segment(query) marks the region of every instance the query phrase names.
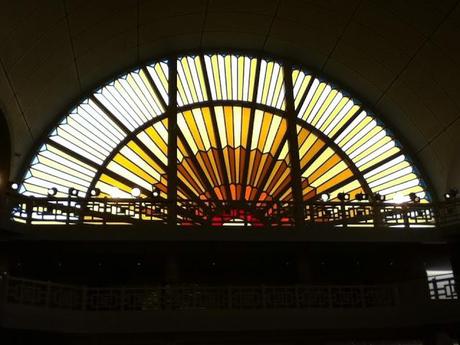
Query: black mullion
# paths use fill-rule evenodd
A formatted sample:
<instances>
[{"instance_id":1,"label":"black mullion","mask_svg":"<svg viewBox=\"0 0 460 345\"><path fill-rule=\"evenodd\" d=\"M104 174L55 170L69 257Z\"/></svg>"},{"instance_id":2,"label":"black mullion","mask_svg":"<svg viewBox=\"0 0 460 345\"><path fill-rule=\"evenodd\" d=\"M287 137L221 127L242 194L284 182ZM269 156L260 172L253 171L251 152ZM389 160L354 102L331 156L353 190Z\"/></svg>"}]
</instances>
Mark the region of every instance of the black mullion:
<instances>
[{"instance_id":1,"label":"black mullion","mask_svg":"<svg viewBox=\"0 0 460 345\"><path fill-rule=\"evenodd\" d=\"M237 106L249 108L255 107L259 110L275 114L285 116L285 111L274 107L263 104L253 102L238 100L210 100L204 101L188 104L178 107L178 113L183 112L197 108L211 107L222 106Z\"/></svg>"},{"instance_id":2,"label":"black mullion","mask_svg":"<svg viewBox=\"0 0 460 345\"><path fill-rule=\"evenodd\" d=\"M300 228L305 221L303 202L303 195L301 179L300 164L297 128L297 113L295 107L295 102L293 92L292 70L292 66L287 63L283 65L284 73L284 79L286 94L286 105L287 135L287 140L289 147L289 153L291 160L291 185L294 204L294 215L296 226Z\"/></svg>"},{"instance_id":3,"label":"black mullion","mask_svg":"<svg viewBox=\"0 0 460 345\"><path fill-rule=\"evenodd\" d=\"M242 180L242 186L241 201L245 200L245 195L248 182L248 176L249 164L251 152L251 148L253 133L253 129L255 114L255 108L251 106L250 114L247 139L246 146L246 152L244 165L243 169ZM254 104L257 96L257 92L260 75L260 67L261 63L258 57L257 60L255 75L254 88L251 100Z\"/></svg>"},{"instance_id":4,"label":"black mullion","mask_svg":"<svg viewBox=\"0 0 460 345\"><path fill-rule=\"evenodd\" d=\"M358 177L355 175L353 175L338 183L325 190L320 193L323 194L327 193L328 194L333 191L340 188L353 181L354 180L358 180ZM316 189L318 188L314 187L312 187ZM325 184L327 182L326 180ZM320 195L315 195L318 196ZM332 196L331 199L333 198ZM361 187L363 187L362 185Z\"/></svg>"},{"instance_id":5,"label":"black mullion","mask_svg":"<svg viewBox=\"0 0 460 345\"><path fill-rule=\"evenodd\" d=\"M66 178L55 175L57 174L52 173L49 171L44 171L37 168L35 167L39 165L33 165L29 167L31 168L29 169L35 169L33 170L38 171L44 174L50 175L52 177L62 180L71 184L77 185L81 187L82 187L82 189L86 188L85 186L79 183L67 179L68 176L72 176L81 180L86 181L74 175L72 175L68 173L64 173L60 170L58 171L64 174L65 174ZM60 186L65 187L67 187L66 186L59 183ZM78 189L81 191L83 190ZM85 176L87 176L86 173Z\"/></svg>"},{"instance_id":6,"label":"black mullion","mask_svg":"<svg viewBox=\"0 0 460 345\"><path fill-rule=\"evenodd\" d=\"M403 152L397 152L393 154L381 161L376 163L373 165L363 170L361 173L364 175L376 168L384 164L385 164L403 154L401 153Z\"/></svg>"},{"instance_id":7,"label":"black mullion","mask_svg":"<svg viewBox=\"0 0 460 345\"><path fill-rule=\"evenodd\" d=\"M190 188L179 179L178 180L178 187L186 194L190 197L190 201L193 201L200 205L203 209L209 210L209 206L205 204L205 201L201 200Z\"/></svg>"},{"instance_id":8,"label":"black mullion","mask_svg":"<svg viewBox=\"0 0 460 345\"><path fill-rule=\"evenodd\" d=\"M309 162L314 162L317 158L318 160L319 156L329 147L326 142L315 155L311 158ZM291 186L291 184L288 184L276 194L276 196L280 196L284 194ZM300 178L302 178L302 174L307 170L310 165L310 164L307 163L303 168L300 168ZM319 138L316 140L320 140Z\"/></svg>"},{"instance_id":9,"label":"black mullion","mask_svg":"<svg viewBox=\"0 0 460 345\"><path fill-rule=\"evenodd\" d=\"M168 107L168 103L167 105L166 100L164 100L161 94L151 76L146 67L144 67L146 66L142 67L142 70L146 76L149 83L158 99L159 99L163 109L167 109ZM168 98L171 99L171 97Z\"/></svg>"},{"instance_id":10,"label":"black mullion","mask_svg":"<svg viewBox=\"0 0 460 345\"><path fill-rule=\"evenodd\" d=\"M316 78L312 73L311 76L311 77L303 94L299 102L298 109L295 109L296 115L300 114L299 113L300 109L305 101L306 98L308 94L309 93L313 83ZM295 106L295 98L294 100L294 108ZM292 72L291 75L292 77Z\"/></svg>"},{"instance_id":11,"label":"black mullion","mask_svg":"<svg viewBox=\"0 0 460 345\"><path fill-rule=\"evenodd\" d=\"M95 162L74 151L73 151L59 143L54 141L49 138L48 138L45 143L55 147L61 151L79 160L95 169L96 171L99 170L100 166Z\"/></svg>"},{"instance_id":12,"label":"black mullion","mask_svg":"<svg viewBox=\"0 0 460 345\"><path fill-rule=\"evenodd\" d=\"M61 127L62 128L57 128L58 131L62 131L65 132L74 139L81 143L86 144L84 137L88 140L92 140L89 137L76 128L72 127L73 132L71 132ZM87 144L91 149L100 154L104 156L107 153L102 152L94 147L88 144ZM75 145L79 147L83 150L85 150L82 146L74 142ZM82 137L84 138L82 140L81 136ZM106 144L108 143L103 142Z\"/></svg>"},{"instance_id":13,"label":"black mullion","mask_svg":"<svg viewBox=\"0 0 460 345\"><path fill-rule=\"evenodd\" d=\"M362 106L359 106L359 107L355 113L348 119L342 127L338 129L338 131L329 139L334 142L340 135L359 115L363 110Z\"/></svg>"},{"instance_id":14,"label":"black mullion","mask_svg":"<svg viewBox=\"0 0 460 345\"><path fill-rule=\"evenodd\" d=\"M287 130L285 134L284 134L280 144L275 153L273 157L273 159L268 168L262 180L259 184L260 188L257 188L256 197L255 195L254 201L258 201L260 196L265 185L272 172L280 154L283 148L288 137L288 135Z\"/></svg>"},{"instance_id":15,"label":"black mullion","mask_svg":"<svg viewBox=\"0 0 460 345\"><path fill-rule=\"evenodd\" d=\"M91 95L90 98L103 112L106 116L107 116L127 135L131 134L131 130L128 129L118 117L117 117L109 110L93 95Z\"/></svg>"},{"instance_id":16,"label":"black mullion","mask_svg":"<svg viewBox=\"0 0 460 345\"><path fill-rule=\"evenodd\" d=\"M295 113L295 117L297 117L299 113L300 109L308 94L312 86L313 82L316 78L317 77L312 74L311 73L311 77L303 94L299 103L299 108L294 110ZM273 196L275 199L275 196L280 196L282 195L291 187L292 183L287 185L280 191L280 192ZM320 153L318 155L322 153L326 149L327 145L325 145L320 149ZM305 171L306 167L300 171L300 177L304 170ZM293 101L294 108L295 108L295 100L292 95ZM293 88L292 79L291 79L291 83L292 91L293 93ZM286 74L285 76L286 71L283 71L283 76L284 74L286 79ZM287 86L285 85L286 94L287 92ZM316 155L312 158L317 159ZM292 78L292 70L290 74ZM297 133L297 128L295 130ZM299 166L300 168L300 163Z\"/></svg>"},{"instance_id":17,"label":"black mullion","mask_svg":"<svg viewBox=\"0 0 460 345\"><path fill-rule=\"evenodd\" d=\"M227 199L230 200L231 196L230 188L230 184L227 172L225 165L225 161L223 153L223 150L219 134L214 107L209 107L211 115L211 119L216 140L218 155L219 155L220 165L224 181L224 186L226 190L227 195ZM209 80L203 55L200 53L200 61L203 71L203 77L205 84L207 94L210 99L212 96Z\"/></svg>"},{"instance_id":18,"label":"black mullion","mask_svg":"<svg viewBox=\"0 0 460 345\"><path fill-rule=\"evenodd\" d=\"M173 227L177 226L177 211L178 207L177 202L177 187L178 183L177 172L177 130L178 132L177 123L177 57L173 55L168 61L168 93L169 103L166 108L166 112L168 121L168 149L167 156L168 160L167 171L168 181L167 198L169 203L168 212L168 225Z\"/></svg>"},{"instance_id":19,"label":"black mullion","mask_svg":"<svg viewBox=\"0 0 460 345\"><path fill-rule=\"evenodd\" d=\"M131 137L127 137L128 140L124 141L122 145L127 145L131 141L135 142L146 154L166 172L167 172L167 166L156 156L151 154L151 152L144 143L137 138L137 136L133 136ZM99 179L102 173L102 171L113 159L119 152L119 149L115 150L115 148L106 158L102 165L97 168L98 170L93 179L88 189L88 193L94 187L96 183Z\"/></svg>"},{"instance_id":20,"label":"black mullion","mask_svg":"<svg viewBox=\"0 0 460 345\"><path fill-rule=\"evenodd\" d=\"M132 188L137 187L145 194L149 196L151 192L151 190L149 190L139 185L138 185L134 182L123 176L118 173L108 169L107 166L106 166L101 169L101 175L104 174L116 180L121 182L126 185L131 187ZM139 177L139 176L134 173L131 170L130 172Z\"/></svg>"},{"instance_id":21,"label":"black mullion","mask_svg":"<svg viewBox=\"0 0 460 345\"><path fill-rule=\"evenodd\" d=\"M202 172L202 170L198 161L196 157L188 143L185 138L183 134L179 129L178 131L178 138L182 141L188 156L193 162L197 168L197 170L198 176L207 189L211 192L214 198L215 196L215 200L219 200L211 184L207 178Z\"/></svg>"},{"instance_id":22,"label":"black mullion","mask_svg":"<svg viewBox=\"0 0 460 345\"><path fill-rule=\"evenodd\" d=\"M134 143L138 145L146 154L166 172L167 172L167 166L156 156L152 154L151 153L150 149L136 136L133 136L131 139Z\"/></svg>"}]
</instances>

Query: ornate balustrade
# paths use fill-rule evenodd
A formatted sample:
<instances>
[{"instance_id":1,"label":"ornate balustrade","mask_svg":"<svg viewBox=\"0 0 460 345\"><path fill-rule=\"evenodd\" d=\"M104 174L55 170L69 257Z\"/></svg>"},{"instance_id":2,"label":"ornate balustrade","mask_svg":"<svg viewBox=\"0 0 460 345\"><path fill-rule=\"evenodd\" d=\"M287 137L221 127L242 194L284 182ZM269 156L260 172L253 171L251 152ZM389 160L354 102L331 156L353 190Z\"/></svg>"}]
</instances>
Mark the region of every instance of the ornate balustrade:
<instances>
[{"instance_id":1,"label":"ornate balustrade","mask_svg":"<svg viewBox=\"0 0 460 345\"><path fill-rule=\"evenodd\" d=\"M360 202L362 201L334 202L305 202L300 205L288 202L270 202L202 201L182 200L172 203L162 199L118 199L96 198L85 199L79 198L28 198L16 196L10 199L11 219L17 222L31 224L132 224L147 222L155 222L167 224L168 212L173 206L178 216L176 226L193 226L197 225L220 226L285 227L292 227L299 223L301 227L311 224L341 227L399 227L404 228L419 227L439 227L448 226L460 223L460 201L454 201L426 204L411 203L397 204ZM296 212L300 207L302 218L296 218Z\"/></svg>"},{"instance_id":2,"label":"ornate balustrade","mask_svg":"<svg viewBox=\"0 0 460 345\"><path fill-rule=\"evenodd\" d=\"M396 286L306 286L302 285L286 286L251 286L209 287L196 285L180 286L134 287L100 288L79 287L10 277L5 274L2 278L4 290L4 302L8 304L15 304L58 309L96 311L204 310L228 309L235 310L268 309L343 308L357 308L388 307L395 306L398 302Z\"/></svg>"}]
</instances>

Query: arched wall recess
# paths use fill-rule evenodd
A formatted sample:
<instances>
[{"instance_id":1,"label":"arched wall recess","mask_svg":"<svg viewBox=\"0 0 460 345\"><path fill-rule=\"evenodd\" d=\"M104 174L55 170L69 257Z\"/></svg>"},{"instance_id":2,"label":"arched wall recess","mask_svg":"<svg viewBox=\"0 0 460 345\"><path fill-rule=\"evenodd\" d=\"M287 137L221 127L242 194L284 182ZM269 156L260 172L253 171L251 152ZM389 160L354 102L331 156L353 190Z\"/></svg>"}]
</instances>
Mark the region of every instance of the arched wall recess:
<instances>
[{"instance_id":1,"label":"arched wall recess","mask_svg":"<svg viewBox=\"0 0 460 345\"><path fill-rule=\"evenodd\" d=\"M322 193L329 193L334 201L339 193L349 193L352 198L359 193L386 195L386 202L399 203L409 201L409 195L414 192L424 203L431 200L426 185L406 151L377 117L357 100L327 81L302 68L295 67L278 60L247 55L211 53L181 56L146 64L104 85L72 109L54 128L36 152L20 182L19 193L27 196L46 197L49 188L57 188L56 197L66 197L70 187L87 196L92 188L100 188L102 196L132 198L131 189L140 188L140 198L148 197L153 188L158 191L160 198L168 198L169 144L172 135L176 145L177 199L202 201L227 200L246 202L294 200L293 188L300 188L302 200L317 200ZM170 96L171 78L174 78L175 94ZM169 122L172 118L175 122L172 129ZM170 104L170 99L176 99L175 104Z\"/></svg>"}]
</instances>

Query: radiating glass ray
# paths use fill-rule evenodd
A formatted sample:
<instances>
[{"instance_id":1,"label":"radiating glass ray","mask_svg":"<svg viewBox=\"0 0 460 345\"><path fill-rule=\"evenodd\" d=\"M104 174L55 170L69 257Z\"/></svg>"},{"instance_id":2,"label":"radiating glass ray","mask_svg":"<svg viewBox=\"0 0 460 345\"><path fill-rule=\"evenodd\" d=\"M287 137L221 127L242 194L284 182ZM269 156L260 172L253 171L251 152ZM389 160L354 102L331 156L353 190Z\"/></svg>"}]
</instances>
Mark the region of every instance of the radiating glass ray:
<instances>
[{"instance_id":1,"label":"radiating glass ray","mask_svg":"<svg viewBox=\"0 0 460 345\"><path fill-rule=\"evenodd\" d=\"M390 167L385 161L397 156L404 161L404 170L395 172L389 176L380 174L381 178L376 178L368 182L372 192L385 195L387 202L395 201L400 202L409 200L409 193L415 192L426 202L426 196L421 180L413 170L412 165L401 154L401 149L398 144L379 121L364 110L360 110L361 106L330 84L317 78L311 80L312 76L296 69L292 73L295 100L299 110L298 113L299 121L303 121L316 128L335 142L338 146L349 158L360 172L365 174L364 178L370 175L365 172L377 170L382 166ZM303 99L302 104L298 103Z\"/></svg>"},{"instance_id":2,"label":"radiating glass ray","mask_svg":"<svg viewBox=\"0 0 460 345\"><path fill-rule=\"evenodd\" d=\"M326 142L308 129L297 126L298 136L299 156L302 180L302 184L304 200L314 199L320 194L326 192L330 192L335 186L340 185L345 181L351 178L354 174L348 165L343 159L340 154L326 144Z\"/></svg>"},{"instance_id":3,"label":"radiating glass ray","mask_svg":"<svg viewBox=\"0 0 460 345\"><path fill-rule=\"evenodd\" d=\"M167 179L164 160L167 155L167 144L168 140L167 119L156 123L137 134L135 139L129 141L119 149L112 159L107 165L107 172L102 174L96 185L104 195L110 196L123 197L132 198L131 192L133 188L137 187L141 188L141 197L151 197L151 192L157 188L160 192L161 196L166 197L167 189Z\"/></svg>"},{"instance_id":4,"label":"radiating glass ray","mask_svg":"<svg viewBox=\"0 0 460 345\"><path fill-rule=\"evenodd\" d=\"M285 91L283 67L279 63L262 59L260 62L260 71L258 83L258 87L256 101L258 103L267 105L278 109L285 110Z\"/></svg>"},{"instance_id":5,"label":"radiating glass ray","mask_svg":"<svg viewBox=\"0 0 460 345\"><path fill-rule=\"evenodd\" d=\"M165 110L159 97L166 97L165 89L167 89L167 80L163 73L167 73L164 62L148 66L148 76L142 68L127 74L117 79L105 86L99 89L94 95L108 111L120 121L128 130L133 131L145 123L162 114ZM167 99L163 101L167 102Z\"/></svg>"},{"instance_id":6,"label":"radiating glass ray","mask_svg":"<svg viewBox=\"0 0 460 345\"><path fill-rule=\"evenodd\" d=\"M179 106L201 102L208 100L208 96L204 79L204 73L202 64L199 56L186 56L178 59L177 62L177 101Z\"/></svg>"},{"instance_id":7,"label":"radiating glass ray","mask_svg":"<svg viewBox=\"0 0 460 345\"><path fill-rule=\"evenodd\" d=\"M213 100L229 100L252 101L254 90L256 73L257 59L244 56L216 54L212 55L204 55L206 70L210 85L211 95Z\"/></svg>"},{"instance_id":8,"label":"radiating glass ray","mask_svg":"<svg viewBox=\"0 0 460 345\"><path fill-rule=\"evenodd\" d=\"M254 124L251 135L253 139L248 143L251 110L247 108L226 106L222 107L218 106L213 109L205 108L198 108L178 114L178 126L181 132L181 136L178 141L179 178L202 200L212 199L213 196L223 200L260 200L273 198L274 193L290 183L288 152L284 137L287 129L286 122L282 117L258 110L254 112ZM218 140L223 149L221 157L217 151L218 145ZM215 114L216 130L215 132L212 118Z\"/></svg>"},{"instance_id":9,"label":"radiating glass ray","mask_svg":"<svg viewBox=\"0 0 460 345\"><path fill-rule=\"evenodd\" d=\"M57 148L51 144L44 144L32 162L21 186L20 193L29 196L46 196L49 188L57 188L58 192L56 197L63 197L67 196L69 188L74 188L85 193L96 173L96 169L89 165Z\"/></svg>"}]
</instances>

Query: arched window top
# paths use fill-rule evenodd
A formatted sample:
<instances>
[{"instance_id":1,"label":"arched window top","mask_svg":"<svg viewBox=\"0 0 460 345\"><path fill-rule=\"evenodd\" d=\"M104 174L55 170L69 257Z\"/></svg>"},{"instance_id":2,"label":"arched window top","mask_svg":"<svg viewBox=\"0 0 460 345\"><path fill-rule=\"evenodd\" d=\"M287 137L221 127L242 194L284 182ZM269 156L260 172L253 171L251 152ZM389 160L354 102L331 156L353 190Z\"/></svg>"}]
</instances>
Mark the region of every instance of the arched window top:
<instances>
[{"instance_id":1,"label":"arched window top","mask_svg":"<svg viewBox=\"0 0 460 345\"><path fill-rule=\"evenodd\" d=\"M387 202L408 202L410 193L415 193L424 203L430 199L423 180L405 151L391 133L372 112L347 93L304 69L288 66L280 61L244 55L214 54L182 55L142 66L102 86L70 111L54 128L35 154L20 182L19 192L26 196L47 197L49 188L57 188L57 196L65 197L70 187L89 197L92 188L98 188L106 196L131 198L131 189L139 187L141 199L156 189L162 198L167 198L169 165L175 164L177 173L177 199L184 200L287 201L294 199L293 187L300 187L303 200L316 200L325 192L335 199L338 193L349 193L352 199L358 194L384 195ZM177 161L169 160L171 137L175 137ZM173 130L169 123L172 115L176 123ZM297 175L301 181L293 181Z\"/></svg>"}]
</instances>

